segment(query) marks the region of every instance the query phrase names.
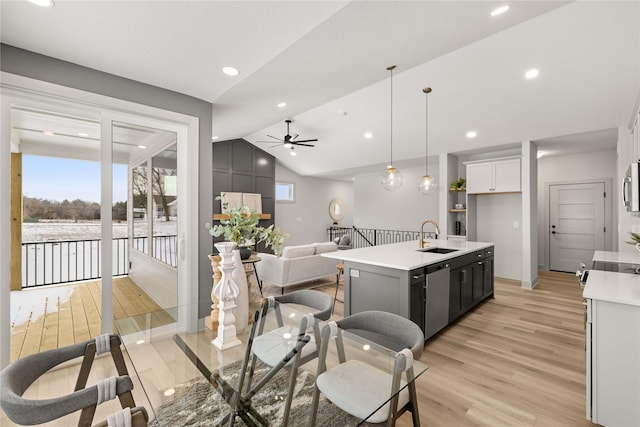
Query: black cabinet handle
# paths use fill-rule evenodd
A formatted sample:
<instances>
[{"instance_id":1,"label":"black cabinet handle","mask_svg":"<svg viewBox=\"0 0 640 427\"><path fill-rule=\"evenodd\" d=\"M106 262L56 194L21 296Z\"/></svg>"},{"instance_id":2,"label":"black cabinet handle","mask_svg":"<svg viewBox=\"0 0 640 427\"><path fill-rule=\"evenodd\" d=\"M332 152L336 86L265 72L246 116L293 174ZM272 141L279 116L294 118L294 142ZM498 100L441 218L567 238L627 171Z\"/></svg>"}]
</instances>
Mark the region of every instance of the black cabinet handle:
<instances>
[{"instance_id":1,"label":"black cabinet handle","mask_svg":"<svg viewBox=\"0 0 640 427\"><path fill-rule=\"evenodd\" d=\"M556 234L556 231L552 231L551 234Z\"/></svg>"}]
</instances>

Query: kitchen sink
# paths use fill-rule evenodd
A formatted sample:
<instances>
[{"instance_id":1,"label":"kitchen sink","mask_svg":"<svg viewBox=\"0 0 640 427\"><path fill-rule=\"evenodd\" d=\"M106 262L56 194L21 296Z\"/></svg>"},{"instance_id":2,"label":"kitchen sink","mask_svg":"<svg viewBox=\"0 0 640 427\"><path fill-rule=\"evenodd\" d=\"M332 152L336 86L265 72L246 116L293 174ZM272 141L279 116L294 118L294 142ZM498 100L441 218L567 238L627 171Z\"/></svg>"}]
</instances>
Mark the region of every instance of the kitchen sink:
<instances>
[{"instance_id":1,"label":"kitchen sink","mask_svg":"<svg viewBox=\"0 0 640 427\"><path fill-rule=\"evenodd\" d=\"M457 249L453 249L438 247L434 247L430 248L423 248L417 249L418 251L423 252L433 253L440 254L445 254L457 251Z\"/></svg>"}]
</instances>

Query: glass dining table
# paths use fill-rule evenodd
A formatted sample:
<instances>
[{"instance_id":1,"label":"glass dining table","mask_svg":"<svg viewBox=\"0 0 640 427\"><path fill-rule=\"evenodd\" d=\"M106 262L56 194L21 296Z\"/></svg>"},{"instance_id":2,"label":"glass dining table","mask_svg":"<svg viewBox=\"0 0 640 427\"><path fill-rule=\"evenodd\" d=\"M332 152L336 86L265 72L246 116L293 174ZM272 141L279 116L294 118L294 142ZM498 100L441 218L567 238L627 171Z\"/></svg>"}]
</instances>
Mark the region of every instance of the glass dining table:
<instances>
[{"instance_id":1,"label":"glass dining table","mask_svg":"<svg viewBox=\"0 0 640 427\"><path fill-rule=\"evenodd\" d=\"M183 332L178 322L171 322L179 310L171 310L116 320L114 325L121 337L140 387L153 425L159 426L266 425L297 425L309 425L318 363L316 344L320 341L318 333L326 323L309 316L304 307L277 303L271 307L264 305L244 332L238 334L241 344L221 351L211 343L217 333L206 328L195 332ZM427 365L417 360L413 362L413 376L404 376L399 389L393 392L391 386L391 377L396 361L396 352L347 331L340 331L346 360L358 360L376 368L389 377L389 390L379 402L370 402L371 416L392 399L394 395L420 377L428 369ZM361 425L368 417L356 418L339 409L321 395L315 425L340 426ZM328 345L326 364L328 370L341 362L336 345Z\"/></svg>"}]
</instances>

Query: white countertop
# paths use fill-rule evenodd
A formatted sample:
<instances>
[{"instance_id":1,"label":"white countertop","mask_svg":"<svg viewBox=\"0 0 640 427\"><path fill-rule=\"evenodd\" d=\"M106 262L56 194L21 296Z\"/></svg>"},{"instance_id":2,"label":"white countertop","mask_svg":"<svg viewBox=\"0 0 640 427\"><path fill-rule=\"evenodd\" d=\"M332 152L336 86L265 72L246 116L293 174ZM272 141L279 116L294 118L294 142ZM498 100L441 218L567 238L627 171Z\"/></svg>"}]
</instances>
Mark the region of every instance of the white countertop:
<instances>
[{"instance_id":1,"label":"white countertop","mask_svg":"<svg viewBox=\"0 0 640 427\"><path fill-rule=\"evenodd\" d=\"M612 272L594 270L590 270L583 293L583 298L599 300L636 306L640 306L640 275Z\"/></svg>"},{"instance_id":2,"label":"white countertop","mask_svg":"<svg viewBox=\"0 0 640 427\"><path fill-rule=\"evenodd\" d=\"M618 263L640 264L640 252L635 251L633 252L622 252L604 251L596 250L594 254L592 261L596 261Z\"/></svg>"},{"instance_id":3,"label":"white countertop","mask_svg":"<svg viewBox=\"0 0 640 427\"><path fill-rule=\"evenodd\" d=\"M432 240L430 244L425 244L425 248L438 247L456 249L456 251L445 254L428 253L419 251L419 240L356 249L342 250L321 254L322 256L339 260L366 264L402 270L410 270L442 261L493 246L495 243L476 242L453 240Z\"/></svg>"}]
</instances>

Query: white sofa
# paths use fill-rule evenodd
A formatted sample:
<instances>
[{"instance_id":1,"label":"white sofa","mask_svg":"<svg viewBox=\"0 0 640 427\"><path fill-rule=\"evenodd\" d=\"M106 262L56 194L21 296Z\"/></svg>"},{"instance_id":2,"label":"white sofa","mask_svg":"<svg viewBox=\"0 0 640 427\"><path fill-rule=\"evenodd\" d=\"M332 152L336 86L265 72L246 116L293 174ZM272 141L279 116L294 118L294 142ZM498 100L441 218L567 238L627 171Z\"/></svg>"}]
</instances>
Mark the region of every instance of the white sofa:
<instances>
[{"instance_id":1,"label":"white sofa","mask_svg":"<svg viewBox=\"0 0 640 427\"><path fill-rule=\"evenodd\" d=\"M324 242L305 245L291 246L284 247L281 256L264 253L259 254L261 261L254 264L260 280L281 287L283 294L285 287L337 274L337 260L320 256L321 253L337 251L338 247L334 242Z\"/></svg>"}]
</instances>

